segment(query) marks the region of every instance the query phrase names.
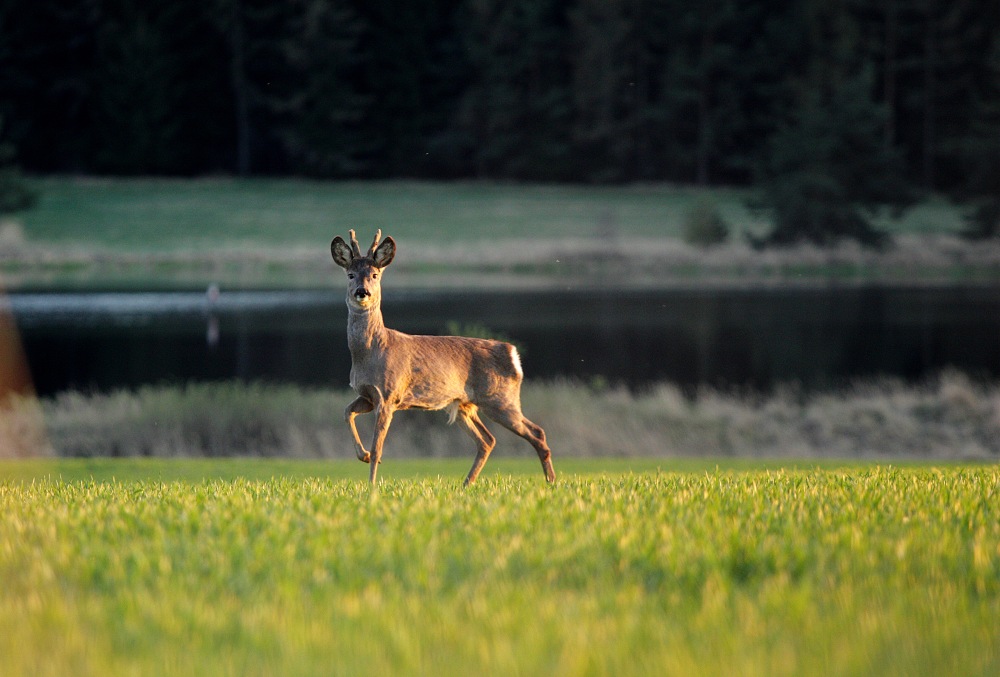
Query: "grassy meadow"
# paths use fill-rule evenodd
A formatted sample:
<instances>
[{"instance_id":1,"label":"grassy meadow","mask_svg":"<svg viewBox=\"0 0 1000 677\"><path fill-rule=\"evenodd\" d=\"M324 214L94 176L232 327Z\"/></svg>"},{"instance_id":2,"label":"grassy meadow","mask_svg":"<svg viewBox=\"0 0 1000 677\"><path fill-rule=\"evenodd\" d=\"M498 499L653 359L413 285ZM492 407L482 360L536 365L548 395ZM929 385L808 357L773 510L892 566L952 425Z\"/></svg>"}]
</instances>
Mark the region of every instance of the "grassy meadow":
<instances>
[{"instance_id":1,"label":"grassy meadow","mask_svg":"<svg viewBox=\"0 0 1000 677\"><path fill-rule=\"evenodd\" d=\"M478 485L463 491L447 460L415 461L375 490L308 462L232 461L174 461L169 466L154 462L12 461L0 468L22 473L0 481L0 670L5 675L324 675L379 674L588 675L997 674L1000 664L1000 517L997 506L1000 472L993 466L886 467L862 465L796 469L659 467L607 459L599 467L565 461L558 484L550 487L525 467L485 475Z\"/></svg>"},{"instance_id":2,"label":"grassy meadow","mask_svg":"<svg viewBox=\"0 0 1000 677\"><path fill-rule=\"evenodd\" d=\"M354 227L365 240L379 227L399 240L402 252L394 266L394 284L415 286L468 285L503 287L602 284L645 285L836 280L944 282L995 281L1000 275L1000 244L967 243L954 235L963 226L961 210L941 199L926 200L898 219L880 218L881 225L896 237L896 246L885 252L865 251L849 243L827 250L806 246L760 252L751 249L744 236L767 231L766 217L747 208L752 193L745 189L661 185L595 186L411 182L322 182L290 180L208 178L195 180L72 178L36 178L40 204L0 224L0 275L8 289L67 288L202 288L210 281L230 287L295 287L327 285L331 275L328 244L333 235ZM686 244L681 235L696 206L706 204L726 221L730 234L729 243L706 249ZM630 276L620 275L622 261L630 261Z\"/></svg>"},{"instance_id":3,"label":"grassy meadow","mask_svg":"<svg viewBox=\"0 0 1000 677\"><path fill-rule=\"evenodd\" d=\"M39 183L40 205L22 216L27 236L40 242L79 246L95 245L126 251L172 251L233 246L325 247L334 235L356 227L360 236L379 227L401 239L436 245L504 238L592 237L609 228L630 236L679 237L683 215L705 191L668 186L606 187L478 183L386 182L321 182L281 179L206 179L193 181L149 179L43 179ZM720 189L712 193L723 213L733 220L757 225L742 202L749 193L733 189Z\"/></svg>"},{"instance_id":4,"label":"grassy meadow","mask_svg":"<svg viewBox=\"0 0 1000 677\"><path fill-rule=\"evenodd\" d=\"M504 431L478 485L460 488L473 456L470 439L439 416L401 413L390 431L378 488L367 486L367 467L355 461L341 413L352 396L346 391L235 383L152 385L128 391L9 398L0 410L0 503L0 675L353 675L362 674L505 675L990 675L1000 673L1000 468L1000 386L948 372L916 385L881 378L819 394L786 387L768 395L710 390L688 393L666 384L636 393L598 383L528 383L524 390L524 411L549 432L559 482L547 487L532 449ZM400 241L393 286L544 286L862 282L995 283L1000 277L1000 245L959 241L960 213L943 202L928 202L884 226L898 236L895 248L875 253L853 246L754 252L740 236L766 227L746 206L746 191L659 186L599 187L205 179L194 181L47 178L37 180L42 199L36 208L0 224L0 280L7 289L234 287L339 286L327 249L331 236L355 226L364 240L378 227ZM733 235L728 244L702 250L682 242L683 223L694 204L707 200L726 218Z\"/></svg>"}]
</instances>

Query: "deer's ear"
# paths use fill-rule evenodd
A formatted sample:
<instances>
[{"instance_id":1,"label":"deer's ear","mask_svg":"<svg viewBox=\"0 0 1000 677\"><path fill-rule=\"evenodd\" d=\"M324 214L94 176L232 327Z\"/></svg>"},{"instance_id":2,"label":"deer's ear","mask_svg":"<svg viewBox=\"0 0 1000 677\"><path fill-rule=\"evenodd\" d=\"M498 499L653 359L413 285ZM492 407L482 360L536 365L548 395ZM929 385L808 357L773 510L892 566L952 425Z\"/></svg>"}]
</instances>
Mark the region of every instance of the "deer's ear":
<instances>
[{"instance_id":1,"label":"deer's ear","mask_svg":"<svg viewBox=\"0 0 1000 677\"><path fill-rule=\"evenodd\" d=\"M331 252L334 262L339 266L346 269L350 266L353 260L353 253L351 247L340 236L336 236L331 243Z\"/></svg>"},{"instance_id":2,"label":"deer's ear","mask_svg":"<svg viewBox=\"0 0 1000 677\"><path fill-rule=\"evenodd\" d=\"M386 237L373 253L373 258L375 266L383 269L391 263L395 255L396 249L396 245L392 237Z\"/></svg>"}]
</instances>

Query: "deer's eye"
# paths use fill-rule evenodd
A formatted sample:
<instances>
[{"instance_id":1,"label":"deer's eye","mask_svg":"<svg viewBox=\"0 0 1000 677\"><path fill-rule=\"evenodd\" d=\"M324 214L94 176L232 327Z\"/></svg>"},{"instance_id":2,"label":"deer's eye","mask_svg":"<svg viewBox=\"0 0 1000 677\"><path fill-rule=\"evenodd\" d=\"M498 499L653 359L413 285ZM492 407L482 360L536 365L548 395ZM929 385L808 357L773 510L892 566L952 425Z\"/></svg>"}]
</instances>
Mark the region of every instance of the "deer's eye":
<instances>
[{"instance_id":1,"label":"deer's eye","mask_svg":"<svg viewBox=\"0 0 1000 677\"><path fill-rule=\"evenodd\" d=\"M378 273L372 273L372 279L377 279L378 277Z\"/></svg>"},{"instance_id":2,"label":"deer's eye","mask_svg":"<svg viewBox=\"0 0 1000 677\"><path fill-rule=\"evenodd\" d=\"M353 273L348 273L348 278L353 280L355 278L355 274Z\"/></svg>"}]
</instances>

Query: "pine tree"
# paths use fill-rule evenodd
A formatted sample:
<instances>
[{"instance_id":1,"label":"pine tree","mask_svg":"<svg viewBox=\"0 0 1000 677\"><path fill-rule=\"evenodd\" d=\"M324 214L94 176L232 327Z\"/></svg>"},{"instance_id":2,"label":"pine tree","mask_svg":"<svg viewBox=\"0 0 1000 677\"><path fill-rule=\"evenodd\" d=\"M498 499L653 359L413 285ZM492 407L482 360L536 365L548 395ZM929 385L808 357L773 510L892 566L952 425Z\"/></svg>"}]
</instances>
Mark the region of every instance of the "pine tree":
<instances>
[{"instance_id":1,"label":"pine tree","mask_svg":"<svg viewBox=\"0 0 1000 677\"><path fill-rule=\"evenodd\" d=\"M462 96L457 121L468 142L474 174L479 177L535 179L557 179L573 177L569 138L568 35L561 2L554 0L482 0L468 5L462 19L463 45L469 55L471 72L470 81Z\"/></svg>"},{"instance_id":2,"label":"pine tree","mask_svg":"<svg viewBox=\"0 0 1000 677\"><path fill-rule=\"evenodd\" d=\"M981 92L976 101L974 121L969 134L960 142L961 170L962 182L951 192L955 198L969 206L964 235L975 240L1000 236L1000 135L1000 36L996 36L990 53L989 68L982 79Z\"/></svg>"},{"instance_id":3,"label":"pine tree","mask_svg":"<svg viewBox=\"0 0 1000 677\"><path fill-rule=\"evenodd\" d=\"M30 208L37 202L38 194L28 186L14 160L16 155L14 147L11 143L1 140L0 141L0 214L7 214ZM3 135L3 120L0 116L0 139Z\"/></svg>"},{"instance_id":4,"label":"pine tree","mask_svg":"<svg viewBox=\"0 0 1000 677\"><path fill-rule=\"evenodd\" d=\"M357 173L362 167L363 150L355 132L370 100L357 91L354 80L358 64L357 45L361 28L359 20L345 4L336 0L296 0L285 5L288 12L279 42L277 73L272 87L268 89L263 98L274 118L278 136L295 169L320 176L343 176Z\"/></svg>"},{"instance_id":5,"label":"pine tree","mask_svg":"<svg viewBox=\"0 0 1000 677\"><path fill-rule=\"evenodd\" d=\"M125 1L118 4L115 14L106 18L98 37L94 78L96 106L93 111L98 147L95 160L99 169L116 173L173 173L179 170L183 119L180 111L185 85L177 50L173 49L168 37L172 19L170 5L161 6Z\"/></svg>"},{"instance_id":6,"label":"pine tree","mask_svg":"<svg viewBox=\"0 0 1000 677\"><path fill-rule=\"evenodd\" d=\"M872 218L885 206L891 206L898 214L913 201L914 195L905 179L899 154L884 141L884 109L871 99L871 75L866 72L840 84L836 90L815 90L810 92L790 120L771 137L768 146L768 156L758 176L762 204L773 214L774 228L761 244L790 244L801 240L826 245L842 239L853 239L867 245L878 246L886 243L889 238L872 224Z\"/></svg>"}]
</instances>

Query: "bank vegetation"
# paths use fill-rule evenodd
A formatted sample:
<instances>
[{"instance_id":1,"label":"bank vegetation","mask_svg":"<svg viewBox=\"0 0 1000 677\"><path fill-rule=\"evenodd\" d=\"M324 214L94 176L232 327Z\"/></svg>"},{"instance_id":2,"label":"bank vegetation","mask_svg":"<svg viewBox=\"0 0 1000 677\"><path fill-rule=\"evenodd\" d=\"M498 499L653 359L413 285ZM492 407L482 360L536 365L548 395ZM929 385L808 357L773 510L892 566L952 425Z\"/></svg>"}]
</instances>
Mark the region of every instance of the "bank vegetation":
<instances>
[{"instance_id":1,"label":"bank vegetation","mask_svg":"<svg viewBox=\"0 0 1000 677\"><path fill-rule=\"evenodd\" d=\"M522 239L426 246L411 246L392 274L396 288L558 289L599 287L654 288L729 286L756 288L780 285L994 285L1000 277L1000 239L977 244L949 235L899 236L891 249L879 251L848 243L825 248L804 244L761 252L745 242L732 242L705 248L668 238L570 238L533 240L528 248ZM0 239L0 279L7 291L119 289L203 289L210 283L229 289L284 289L329 286L333 268L323 247L293 247L275 251L258 247L200 251L120 252L67 248L16 246L5 249Z\"/></svg>"},{"instance_id":2,"label":"bank vegetation","mask_svg":"<svg viewBox=\"0 0 1000 677\"><path fill-rule=\"evenodd\" d=\"M917 459L1000 459L1000 384L975 380L959 372L948 372L914 385L891 379L860 380L835 390L811 393L790 385L766 394L707 389L688 394L667 383L637 393L618 387L562 381L526 384L523 395L525 412L546 429L556 457L712 457L912 460ZM229 383L154 386L102 394L69 392L43 399L9 399L0 416L0 456L125 457L210 457L237 456L352 459L354 452L341 413L353 395L345 390L311 390L292 386ZM443 413L400 412L387 441L385 458L472 457L474 446L462 430L449 426ZM499 442L495 456L531 456L531 449L493 423ZM370 420L359 420L365 435L370 431Z\"/></svg>"}]
</instances>

